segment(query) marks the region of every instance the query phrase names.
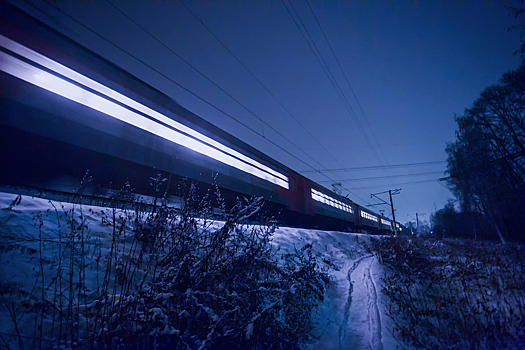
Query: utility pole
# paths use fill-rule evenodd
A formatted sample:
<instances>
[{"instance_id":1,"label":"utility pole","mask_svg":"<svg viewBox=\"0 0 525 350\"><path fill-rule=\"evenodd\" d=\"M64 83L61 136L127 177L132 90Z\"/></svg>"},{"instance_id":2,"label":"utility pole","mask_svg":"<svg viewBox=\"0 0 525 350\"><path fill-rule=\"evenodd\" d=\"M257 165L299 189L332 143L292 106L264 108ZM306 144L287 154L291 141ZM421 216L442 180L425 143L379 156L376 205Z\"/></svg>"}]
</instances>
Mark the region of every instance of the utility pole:
<instances>
[{"instance_id":1,"label":"utility pole","mask_svg":"<svg viewBox=\"0 0 525 350\"><path fill-rule=\"evenodd\" d=\"M392 197L392 190L388 190L389 194L391 207L393 220L393 227L394 235L397 236L397 225L395 217L393 202ZM398 194L400 190L400 189L398 190L393 190L396 192L393 194Z\"/></svg>"},{"instance_id":2,"label":"utility pole","mask_svg":"<svg viewBox=\"0 0 525 350\"><path fill-rule=\"evenodd\" d=\"M400 193L401 189L397 189L393 190L390 190L378 193L372 194L371 193L371 198L375 197L377 199L381 201L381 203L373 204L367 206L383 205L384 204L388 205L389 204L382 199L377 196L377 195L382 194L387 192L389 193L391 210L392 210L393 224L393 229L394 235L397 235L397 224L395 218L394 207L393 203L392 196Z\"/></svg>"}]
</instances>

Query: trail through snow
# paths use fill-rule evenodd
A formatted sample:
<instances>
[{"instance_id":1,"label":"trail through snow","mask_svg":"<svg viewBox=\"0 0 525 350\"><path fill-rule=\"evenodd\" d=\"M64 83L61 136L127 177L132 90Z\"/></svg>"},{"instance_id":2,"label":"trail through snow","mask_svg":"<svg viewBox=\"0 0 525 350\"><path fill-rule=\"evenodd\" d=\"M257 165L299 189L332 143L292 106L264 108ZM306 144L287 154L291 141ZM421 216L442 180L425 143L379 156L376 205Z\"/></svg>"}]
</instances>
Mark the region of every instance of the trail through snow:
<instances>
[{"instance_id":1,"label":"trail through snow","mask_svg":"<svg viewBox=\"0 0 525 350\"><path fill-rule=\"evenodd\" d=\"M344 307L344 316L339 328L339 350L350 349L366 349L377 350L390 349L390 347L384 347L382 336L383 331L382 318L387 316L382 313L380 289L378 289L377 276L373 269L376 268L377 259L370 254L361 257L354 261L351 267L348 269L347 278L349 284L347 301ZM387 342L388 346L392 346L392 339L387 335Z\"/></svg>"},{"instance_id":2,"label":"trail through snow","mask_svg":"<svg viewBox=\"0 0 525 350\"><path fill-rule=\"evenodd\" d=\"M371 349L377 349L382 350L383 348L381 329L381 315L379 309L379 301L378 290L374 279L371 274L371 270L372 264L370 263L365 270L364 277L368 292L368 301L367 305L368 315L369 344Z\"/></svg>"},{"instance_id":3,"label":"trail through snow","mask_svg":"<svg viewBox=\"0 0 525 350\"><path fill-rule=\"evenodd\" d=\"M343 349L346 342L347 331L348 323L348 319L350 315L350 308L352 303L353 283L352 278L352 274L357 267L361 262L363 260L372 256L373 255L368 255L360 258L354 261L350 269L348 270L347 277L349 285L347 301L344 307L344 316L341 324L339 327L339 349Z\"/></svg>"}]
</instances>

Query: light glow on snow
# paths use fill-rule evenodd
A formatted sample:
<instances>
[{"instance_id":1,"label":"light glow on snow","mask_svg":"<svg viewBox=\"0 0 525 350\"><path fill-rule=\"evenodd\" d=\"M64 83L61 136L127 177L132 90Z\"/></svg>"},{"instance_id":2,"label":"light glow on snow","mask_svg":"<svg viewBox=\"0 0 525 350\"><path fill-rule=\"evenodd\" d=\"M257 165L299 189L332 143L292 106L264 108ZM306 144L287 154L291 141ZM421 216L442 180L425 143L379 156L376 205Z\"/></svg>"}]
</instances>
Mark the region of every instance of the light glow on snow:
<instances>
[{"instance_id":1,"label":"light glow on snow","mask_svg":"<svg viewBox=\"0 0 525 350\"><path fill-rule=\"evenodd\" d=\"M5 48L22 56L57 73L149 116L154 119L171 127L167 127L95 94L87 90L2 52L0 60L0 70L40 87L99 111L115 118L181 145L243 171L288 189L288 177L204 135L105 86L78 73L36 52L5 37L0 34L0 46Z\"/></svg>"}]
</instances>

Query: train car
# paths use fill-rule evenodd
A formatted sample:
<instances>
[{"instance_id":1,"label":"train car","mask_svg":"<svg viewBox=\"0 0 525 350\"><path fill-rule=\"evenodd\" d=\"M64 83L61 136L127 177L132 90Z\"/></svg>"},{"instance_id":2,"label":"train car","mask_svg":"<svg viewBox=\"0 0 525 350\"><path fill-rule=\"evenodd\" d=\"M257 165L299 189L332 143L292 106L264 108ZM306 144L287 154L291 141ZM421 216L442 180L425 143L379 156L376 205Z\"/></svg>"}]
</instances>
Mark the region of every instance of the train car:
<instances>
[{"instance_id":1,"label":"train car","mask_svg":"<svg viewBox=\"0 0 525 350\"><path fill-rule=\"evenodd\" d=\"M362 207L361 206L359 214L360 212L360 214L362 226L371 228L372 233L377 233L381 230L380 223L380 216L377 214L369 210Z\"/></svg>"},{"instance_id":2,"label":"train car","mask_svg":"<svg viewBox=\"0 0 525 350\"><path fill-rule=\"evenodd\" d=\"M203 191L214 186L219 187L230 208L239 196L262 196L270 203L274 213L280 213L279 219L286 225L344 230L365 229L376 232L382 229L380 216L308 179L187 110L171 98L128 73L112 63L9 4L0 3L0 154L2 161L0 184L63 191L75 191L87 169L93 180L85 190L91 194L103 196L129 181L138 193L151 194L150 177L159 173L173 184L187 178L196 182ZM177 186L172 184L174 194Z\"/></svg>"},{"instance_id":3,"label":"train car","mask_svg":"<svg viewBox=\"0 0 525 350\"><path fill-rule=\"evenodd\" d=\"M381 224L381 232L385 233L389 232L393 230L392 225L392 220L389 219L381 216L380 218Z\"/></svg>"}]
</instances>

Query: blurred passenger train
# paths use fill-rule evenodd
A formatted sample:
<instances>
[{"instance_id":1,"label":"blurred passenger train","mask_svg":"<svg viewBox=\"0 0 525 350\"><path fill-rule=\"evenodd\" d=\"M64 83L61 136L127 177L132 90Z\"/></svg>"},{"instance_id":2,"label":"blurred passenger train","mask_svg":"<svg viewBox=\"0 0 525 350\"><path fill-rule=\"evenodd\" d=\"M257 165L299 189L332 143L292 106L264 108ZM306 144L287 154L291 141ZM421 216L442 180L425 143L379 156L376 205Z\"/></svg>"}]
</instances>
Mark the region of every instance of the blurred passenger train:
<instances>
[{"instance_id":1,"label":"blurred passenger train","mask_svg":"<svg viewBox=\"0 0 525 350\"><path fill-rule=\"evenodd\" d=\"M150 194L149 178L158 173L169 179L172 184L186 178L196 182L202 190L217 185L228 206L232 206L238 196L262 196L285 225L329 229L376 232L392 231L391 221L308 179L187 110L171 98L128 73L112 63L9 4L0 3L0 145L1 165L0 184L50 190L73 191L78 184L68 179L81 179L88 168L93 180L86 190L93 195L103 196L128 181L139 193ZM176 194L177 186L170 186L172 194Z\"/></svg>"}]
</instances>

